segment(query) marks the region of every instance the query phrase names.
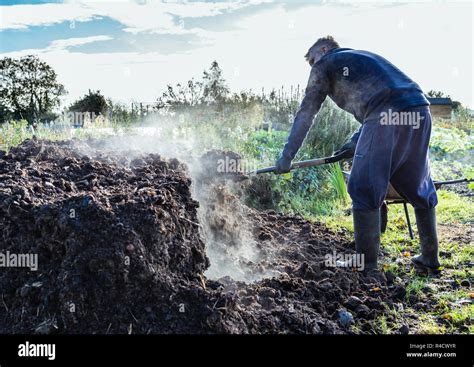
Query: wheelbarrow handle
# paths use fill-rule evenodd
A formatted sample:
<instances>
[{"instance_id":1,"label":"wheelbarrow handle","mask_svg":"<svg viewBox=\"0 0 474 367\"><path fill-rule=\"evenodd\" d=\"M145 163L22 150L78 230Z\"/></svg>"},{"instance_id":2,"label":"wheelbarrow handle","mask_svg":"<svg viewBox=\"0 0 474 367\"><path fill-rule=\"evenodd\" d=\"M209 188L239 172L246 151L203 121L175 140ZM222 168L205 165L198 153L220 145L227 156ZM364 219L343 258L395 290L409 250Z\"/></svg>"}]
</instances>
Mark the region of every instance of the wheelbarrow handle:
<instances>
[{"instance_id":1,"label":"wheelbarrow handle","mask_svg":"<svg viewBox=\"0 0 474 367\"><path fill-rule=\"evenodd\" d=\"M459 183L465 183L463 182L469 183L474 181L473 179L461 178L462 179L457 179L442 181L435 181L433 182L436 187L437 185L437 188L443 185L447 185Z\"/></svg>"},{"instance_id":2,"label":"wheelbarrow handle","mask_svg":"<svg viewBox=\"0 0 474 367\"><path fill-rule=\"evenodd\" d=\"M337 155L332 156L328 157L302 161L295 162L291 165L290 170L298 169L302 168L318 166L322 165L336 162L342 160L345 156L345 150ZM272 166L253 171L248 174L256 174L267 173L276 171L276 166Z\"/></svg>"}]
</instances>

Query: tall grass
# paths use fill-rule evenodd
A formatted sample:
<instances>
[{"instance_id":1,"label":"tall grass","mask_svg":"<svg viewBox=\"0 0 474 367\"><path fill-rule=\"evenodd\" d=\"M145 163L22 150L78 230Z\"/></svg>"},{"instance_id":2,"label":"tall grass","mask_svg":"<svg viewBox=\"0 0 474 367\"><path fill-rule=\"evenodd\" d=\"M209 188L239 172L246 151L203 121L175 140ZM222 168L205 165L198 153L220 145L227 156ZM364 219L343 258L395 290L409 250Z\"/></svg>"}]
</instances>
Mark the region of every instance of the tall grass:
<instances>
[{"instance_id":1,"label":"tall grass","mask_svg":"<svg viewBox=\"0 0 474 367\"><path fill-rule=\"evenodd\" d=\"M341 201L342 204L347 204L348 200L348 193L346 187L346 183L345 178L339 163L335 163L331 165L329 178L332 185L336 193L336 198Z\"/></svg>"},{"instance_id":2,"label":"tall grass","mask_svg":"<svg viewBox=\"0 0 474 367\"><path fill-rule=\"evenodd\" d=\"M30 126L26 120L21 120L19 121L12 121L0 125L0 150L7 151L27 139L31 138L35 135L38 139L48 139L52 140L69 139L71 136L70 132L65 130L59 131L52 130L41 124L36 127Z\"/></svg>"},{"instance_id":3,"label":"tall grass","mask_svg":"<svg viewBox=\"0 0 474 367\"><path fill-rule=\"evenodd\" d=\"M73 128L68 124L57 126L52 126L41 124L34 126L30 124L25 120L11 121L0 125L0 150L8 152L11 148L20 144L27 139L31 139L34 135L37 139L58 140L67 140L73 138L83 139L90 138L105 138L111 135L126 134L130 131L131 127L127 125L123 126L119 125L112 121L101 119L96 119L85 128Z\"/></svg>"}]
</instances>

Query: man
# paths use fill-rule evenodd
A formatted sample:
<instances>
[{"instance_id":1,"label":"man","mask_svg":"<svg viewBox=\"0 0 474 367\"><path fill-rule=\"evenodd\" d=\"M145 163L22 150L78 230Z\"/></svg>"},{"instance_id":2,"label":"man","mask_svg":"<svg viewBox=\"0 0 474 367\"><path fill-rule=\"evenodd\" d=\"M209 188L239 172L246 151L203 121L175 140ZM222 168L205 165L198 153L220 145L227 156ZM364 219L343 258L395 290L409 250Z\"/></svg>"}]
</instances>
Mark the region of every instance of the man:
<instances>
[{"instance_id":1,"label":"man","mask_svg":"<svg viewBox=\"0 0 474 367\"><path fill-rule=\"evenodd\" d=\"M365 270L376 270L380 241L380 210L390 182L396 190L414 206L418 230L420 237L421 255L412 259L413 263L424 270L437 273L439 266L435 207L437 203L437 196L430 174L427 156L431 127L431 118L428 102L419 86L400 70L384 58L371 52L341 48L332 36L321 38L311 47L305 57L312 67L305 96L297 113L286 145L276 164L278 174L290 171L291 164L324 100L328 96L341 108L355 116L362 126L337 153L343 153L346 158L354 158L348 188L352 201L356 253L364 255Z\"/></svg>"}]
</instances>

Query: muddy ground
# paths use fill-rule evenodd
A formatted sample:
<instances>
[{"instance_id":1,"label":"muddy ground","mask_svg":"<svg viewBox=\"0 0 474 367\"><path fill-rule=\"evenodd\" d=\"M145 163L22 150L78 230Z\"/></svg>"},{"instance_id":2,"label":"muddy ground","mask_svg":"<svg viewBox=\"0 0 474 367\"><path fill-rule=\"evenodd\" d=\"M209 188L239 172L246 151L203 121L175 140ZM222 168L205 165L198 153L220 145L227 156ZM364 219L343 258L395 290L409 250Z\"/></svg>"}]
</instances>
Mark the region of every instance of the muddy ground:
<instances>
[{"instance_id":1,"label":"muddy ground","mask_svg":"<svg viewBox=\"0 0 474 367\"><path fill-rule=\"evenodd\" d=\"M38 141L33 139L26 141L8 153L0 152L0 254L38 254L38 269L0 267L0 333L142 334L157 333L351 333L355 321L360 333L372 332L372 322L388 308L395 309L406 302L406 288L390 272L365 274L348 269L330 267L325 261L327 253L353 253L354 246L346 232L335 233L320 223L310 223L298 217L281 215L271 211L260 212L245 206L222 180L204 184L192 181L184 164L175 159L168 160L156 154L141 155L136 152L122 152L118 155L101 152L98 142L73 141L61 142ZM417 297L407 300L415 305ZM405 325L399 332L409 332Z\"/></svg>"}]
</instances>

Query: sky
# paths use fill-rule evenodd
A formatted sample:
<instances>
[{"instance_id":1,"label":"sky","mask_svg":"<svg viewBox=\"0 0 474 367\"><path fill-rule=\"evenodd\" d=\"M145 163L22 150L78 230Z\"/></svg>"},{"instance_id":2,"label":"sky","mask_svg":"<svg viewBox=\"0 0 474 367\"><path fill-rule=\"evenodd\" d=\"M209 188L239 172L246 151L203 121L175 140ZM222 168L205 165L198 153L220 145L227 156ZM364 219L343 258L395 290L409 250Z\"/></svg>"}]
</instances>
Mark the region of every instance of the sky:
<instances>
[{"instance_id":1,"label":"sky","mask_svg":"<svg viewBox=\"0 0 474 367\"><path fill-rule=\"evenodd\" d=\"M161 95L166 85L186 81L193 77L199 78L212 61L218 61L224 72L224 76L233 91L270 89L295 85L306 86L310 69L303 57L310 46L321 36L333 35L342 47L367 50L380 54L396 65L419 84L425 92L432 89L442 91L470 108L474 108L473 75L473 17L474 7L471 1L415 1L410 2L384 1L288 1L255 0L205 1L98 0L94 1L0 0L0 56L18 57L28 54L37 55L56 70L59 80L69 92L62 102L67 105L90 90L99 90L106 96L125 103L133 101L153 102Z\"/></svg>"}]
</instances>

